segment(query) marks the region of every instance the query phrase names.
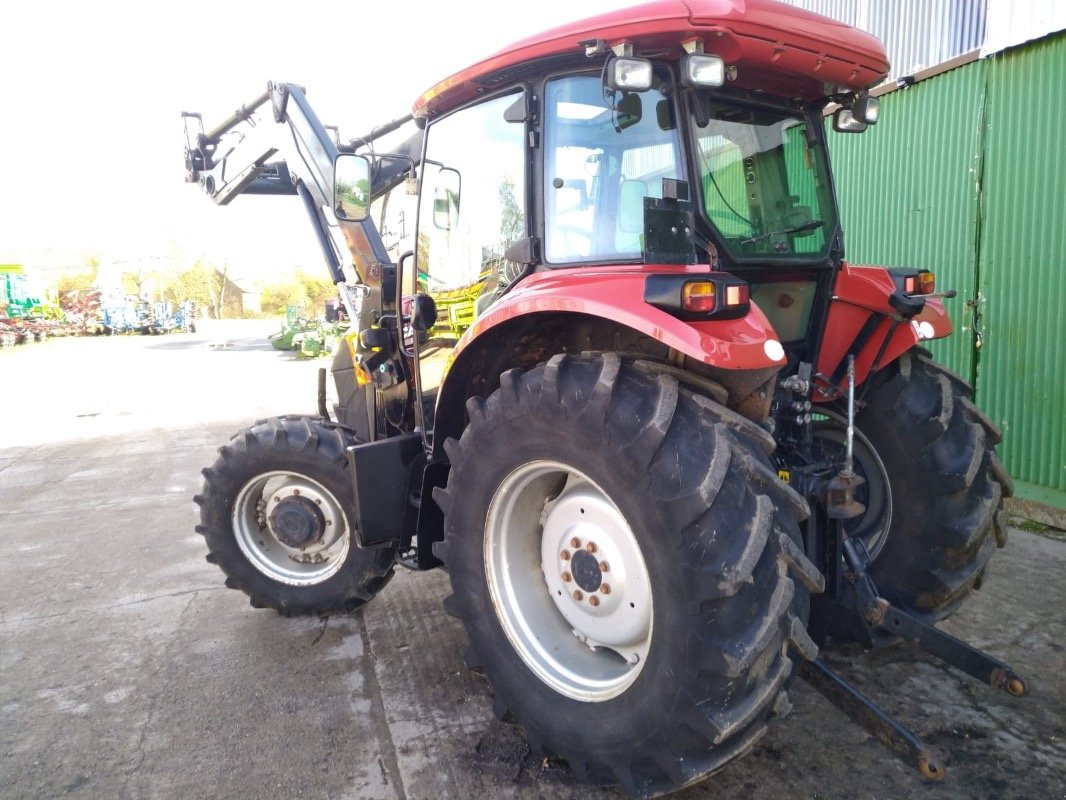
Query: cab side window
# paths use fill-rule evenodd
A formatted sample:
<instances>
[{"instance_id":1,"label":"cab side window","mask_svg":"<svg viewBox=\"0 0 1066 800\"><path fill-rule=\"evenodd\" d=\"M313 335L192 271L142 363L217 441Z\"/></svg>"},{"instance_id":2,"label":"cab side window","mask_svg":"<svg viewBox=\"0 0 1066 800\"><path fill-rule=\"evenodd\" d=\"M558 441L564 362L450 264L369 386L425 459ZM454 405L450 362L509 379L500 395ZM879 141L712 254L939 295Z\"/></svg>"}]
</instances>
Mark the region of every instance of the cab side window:
<instances>
[{"instance_id":1,"label":"cab side window","mask_svg":"<svg viewBox=\"0 0 1066 800\"><path fill-rule=\"evenodd\" d=\"M647 92L605 98L599 75L579 75L550 81L545 88L545 258L550 264L638 259L642 256L644 197L661 197L662 178L679 178L679 144L670 104L660 81Z\"/></svg>"},{"instance_id":2,"label":"cab side window","mask_svg":"<svg viewBox=\"0 0 1066 800\"><path fill-rule=\"evenodd\" d=\"M505 111L522 96L513 93L462 109L433 124L428 131L427 159L423 169L417 240L419 289L432 295L438 308L438 324L429 332L431 340L455 340L501 295L504 288L518 275L519 267L504 257L509 246L528 235L525 208L526 186L525 125L504 120Z\"/></svg>"}]
</instances>

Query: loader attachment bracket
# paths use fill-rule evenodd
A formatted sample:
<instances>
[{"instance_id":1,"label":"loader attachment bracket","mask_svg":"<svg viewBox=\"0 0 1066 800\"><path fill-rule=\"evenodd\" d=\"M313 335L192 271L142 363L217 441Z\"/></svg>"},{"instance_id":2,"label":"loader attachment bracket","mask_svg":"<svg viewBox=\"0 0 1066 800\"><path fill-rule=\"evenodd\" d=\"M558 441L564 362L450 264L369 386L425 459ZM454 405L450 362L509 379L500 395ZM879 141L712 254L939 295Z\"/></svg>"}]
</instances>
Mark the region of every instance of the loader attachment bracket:
<instances>
[{"instance_id":1,"label":"loader attachment bracket","mask_svg":"<svg viewBox=\"0 0 1066 800\"><path fill-rule=\"evenodd\" d=\"M354 493L354 536L359 547L393 546L404 536L405 522L409 517L407 510L412 469L417 459L425 457L422 434L415 432L347 447L347 456L351 470Z\"/></svg>"}]
</instances>

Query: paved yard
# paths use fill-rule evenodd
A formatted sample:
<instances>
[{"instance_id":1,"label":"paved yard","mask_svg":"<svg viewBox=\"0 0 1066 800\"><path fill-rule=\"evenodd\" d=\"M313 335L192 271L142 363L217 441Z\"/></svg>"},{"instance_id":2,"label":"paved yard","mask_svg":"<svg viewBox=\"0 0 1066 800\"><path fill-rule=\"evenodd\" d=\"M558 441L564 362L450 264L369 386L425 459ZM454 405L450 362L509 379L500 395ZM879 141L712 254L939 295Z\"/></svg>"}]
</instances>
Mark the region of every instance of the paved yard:
<instances>
[{"instance_id":1,"label":"paved yard","mask_svg":"<svg viewBox=\"0 0 1066 800\"><path fill-rule=\"evenodd\" d=\"M316 365L268 349L263 323L236 323L185 336L62 340L0 353L0 736L0 797L7 798L441 798L615 798L619 792L580 787L562 764L533 759L517 730L493 720L488 685L463 667L464 633L440 608L447 576L401 572L362 615L321 619L284 619L249 607L243 595L223 588L221 572L205 562L191 498L217 445L245 423L269 414L313 409ZM945 627L1011 662L1033 680L1033 695L1021 701L974 683L903 646L869 654L837 653L832 662L938 749L950 771L946 783L928 785L802 682L792 689L793 713L771 729L753 752L679 798L1061 798L1066 792L1066 650L1066 543L1014 530L984 589Z\"/></svg>"}]
</instances>

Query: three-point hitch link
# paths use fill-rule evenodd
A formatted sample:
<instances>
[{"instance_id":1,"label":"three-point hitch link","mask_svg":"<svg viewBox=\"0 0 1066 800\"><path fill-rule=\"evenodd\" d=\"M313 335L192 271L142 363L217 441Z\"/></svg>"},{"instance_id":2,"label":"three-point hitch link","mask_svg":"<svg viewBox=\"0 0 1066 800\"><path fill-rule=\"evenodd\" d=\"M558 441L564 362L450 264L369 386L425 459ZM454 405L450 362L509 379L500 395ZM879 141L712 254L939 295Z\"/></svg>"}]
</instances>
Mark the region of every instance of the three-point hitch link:
<instances>
[{"instance_id":1,"label":"three-point hitch link","mask_svg":"<svg viewBox=\"0 0 1066 800\"><path fill-rule=\"evenodd\" d=\"M845 463L839 473L824 484L820 499L825 512L830 553L839 554L842 564L831 563L830 572L843 571L840 580L826 580L836 614L853 617L854 629L865 632L864 639L873 646L901 639L917 645L920 649L982 682L1016 697L1023 697L1029 693L1029 684L1008 665L894 606L881 596L869 574L870 556L862 540L848 536L844 522L863 513L864 507L854 498L854 491L863 480L852 471L851 456L854 410L854 360L849 355L848 372L848 412ZM836 706L899 756L916 767L924 778L933 781L943 780L946 775L945 767L917 736L819 659L803 664L802 676Z\"/></svg>"}]
</instances>

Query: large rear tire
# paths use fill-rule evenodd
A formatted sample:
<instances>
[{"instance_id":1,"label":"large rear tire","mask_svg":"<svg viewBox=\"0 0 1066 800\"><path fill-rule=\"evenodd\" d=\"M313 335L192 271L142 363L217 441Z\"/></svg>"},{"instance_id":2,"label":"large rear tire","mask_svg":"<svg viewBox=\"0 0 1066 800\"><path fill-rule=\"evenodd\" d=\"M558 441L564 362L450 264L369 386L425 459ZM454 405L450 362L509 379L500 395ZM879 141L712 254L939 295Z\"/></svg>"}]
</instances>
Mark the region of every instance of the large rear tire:
<instances>
[{"instance_id":1,"label":"large rear tire","mask_svg":"<svg viewBox=\"0 0 1066 800\"><path fill-rule=\"evenodd\" d=\"M864 490L882 499L863 517L849 523L867 543L876 545L869 572L881 593L893 603L930 623L948 617L981 582L996 548L1006 545L1006 525L1002 500L1013 493L1012 481L993 450L1001 437L995 426L972 402L972 391L964 380L921 353L908 353L873 379L855 419L856 432L866 444L856 448L857 469L871 485ZM844 441L825 427L822 437Z\"/></svg>"},{"instance_id":2,"label":"large rear tire","mask_svg":"<svg viewBox=\"0 0 1066 800\"><path fill-rule=\"evenodd\" d=\"M234 436L228 444L221 447L214 466L204 469L204 491L194 499L201 509L201 524L195 529L206 538L209 551L207 560L218 565L226 575L226 586L246 592L253 607L269 607L286 616L352 612L370 600L391 578L396 548L363 549L356 546L350 514L354 506L353 489L345 448L356 441L350 431L317 417L290 416L264 420Z\"/></svg>"},{"instance_id":3,"label":"large rear tire","mask_svg":"<svg viewBox=\"0 0 1066 800\"><path fill-rule=\"evenodd\" d=\"M762 429L710 400L687 390L649 364L607 356L558 356L525 374L515 369L501 375L501 387L488 398L468 401L469 424L460 440L445 443L452 464L447 487L434 495L445 514L445 540L434 549L449 571L453 593L444 608L464 622L470 641L467 664L481 669L494 687L496 715L520 722L534 750L561 754L583 782L620 783L633 796L650 796L695 782L750 748L762 734L769 718L789 708L786 688L798 657L812 658L818 651L806 633L810 589L821 590L821 575L798 548L798 521L808 513L805 502L778 479L766 460L774 442Z\"/></svg>"}]
</instances>

